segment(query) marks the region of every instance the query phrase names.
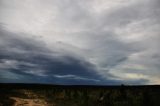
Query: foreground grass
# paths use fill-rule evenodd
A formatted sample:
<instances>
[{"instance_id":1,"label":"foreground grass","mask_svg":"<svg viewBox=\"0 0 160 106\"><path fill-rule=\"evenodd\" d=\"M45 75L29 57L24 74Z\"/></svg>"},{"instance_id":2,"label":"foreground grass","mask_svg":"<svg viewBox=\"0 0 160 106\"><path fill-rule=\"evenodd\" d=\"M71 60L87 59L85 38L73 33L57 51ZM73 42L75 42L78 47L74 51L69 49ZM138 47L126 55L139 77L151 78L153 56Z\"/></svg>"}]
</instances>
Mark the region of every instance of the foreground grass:
<instances>
[{"instance_id":1,"label":"foreground grass","mask_svg":"<svg viewBox=\"0 0 160 106\"><path fill-rule=\"evenodd\" d=\"M0 106L33 106L33 104L37 106L160 106L160 86L107 86L56 86L48 85L20 84L0 84Z\"/></svg>"}]
</instances>

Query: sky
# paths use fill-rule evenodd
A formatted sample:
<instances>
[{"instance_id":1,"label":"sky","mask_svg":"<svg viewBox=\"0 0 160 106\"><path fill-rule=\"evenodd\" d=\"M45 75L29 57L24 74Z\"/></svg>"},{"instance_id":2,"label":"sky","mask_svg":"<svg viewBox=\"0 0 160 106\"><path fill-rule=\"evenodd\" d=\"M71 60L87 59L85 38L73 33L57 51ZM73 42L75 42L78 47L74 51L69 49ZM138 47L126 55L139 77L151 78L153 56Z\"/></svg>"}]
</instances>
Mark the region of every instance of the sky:
<instances>
[{"instance_id":1,"label":"sky","mask_svg":"<svg viewBox=\"0 0 160 106\"><path fill-rule=\"evenodd\" d=\"M41 83L75 85L117 85L121 84L136 85L145 85L160 84L160 51L159 47L160 43L160 0L0 0L0 83Z\"/></svg>"}]
</instances>

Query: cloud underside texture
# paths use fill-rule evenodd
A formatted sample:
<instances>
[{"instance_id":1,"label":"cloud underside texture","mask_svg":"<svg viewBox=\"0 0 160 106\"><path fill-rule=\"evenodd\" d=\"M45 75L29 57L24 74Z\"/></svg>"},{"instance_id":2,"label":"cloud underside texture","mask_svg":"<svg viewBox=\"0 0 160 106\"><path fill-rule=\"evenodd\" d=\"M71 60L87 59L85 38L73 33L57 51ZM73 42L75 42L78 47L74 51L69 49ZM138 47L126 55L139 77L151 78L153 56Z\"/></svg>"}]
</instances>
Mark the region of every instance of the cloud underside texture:
<instances>
[{"instance_id":1,"label":"cloud underside texture","mask_svg":"<svg viewBox=\"0 0 160 106\"><path fill-rule=\"evenodd\" d=\"M77 58L65 55L61 55L61 53L51 51L45 48L43 45L39 44L40 42L35 41L31 39L23 38L16 38L17 35L14 33L8 32L4 30L0 30L1 38L2 41L3 39L3 45L0 46L0 52L1 50L0 57L0 70L1 74L0 75L0 82L15 82L36 83L44 83L65 84L106 84L115 84L118 82L116 81L108 80L108 81L104 79L99 75L98 74L94 68L94 66L88 62Z\"/></svg>"},{"instance_id":2,"label":"cloud underside texture","mask_svg":"<svg viewBox=\"0 0 160 106\"><path fill-rule=\"evenodd\" d=\"M37 83L71 84L122 84L120 83L129 84L160 84L160 52L158 47L160 39L159 33L160 21L159 23L160 15L159 0L114 0L110 1L102 0L83 0L79 1L71 0L45 0L47 1L39 0L26 0L22 1L16 0L9 2L5 0L0 0L0 78L0 82L14 82Z\"/></svg>"}]
</instances>

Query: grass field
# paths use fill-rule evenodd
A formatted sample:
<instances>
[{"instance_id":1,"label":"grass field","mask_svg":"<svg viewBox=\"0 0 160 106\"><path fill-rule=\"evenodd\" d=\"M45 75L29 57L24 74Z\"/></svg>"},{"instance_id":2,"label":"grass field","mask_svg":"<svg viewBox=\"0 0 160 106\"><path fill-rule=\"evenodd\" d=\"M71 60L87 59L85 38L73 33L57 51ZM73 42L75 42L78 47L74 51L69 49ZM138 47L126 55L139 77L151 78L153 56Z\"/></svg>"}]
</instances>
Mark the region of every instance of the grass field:
<instances>
[{"instance_id":1,"label":"grass field","mask_svg":"<svg viewBox=\"0 0 160 106\"><path fill-rule=\"evenodd\" d=\"M153 86L123 86L125 85L119 86L67 86L53 85L33 84L0 84L0 106L160 106L160 86L157 85Z\"/></svg>"}]
</instances>

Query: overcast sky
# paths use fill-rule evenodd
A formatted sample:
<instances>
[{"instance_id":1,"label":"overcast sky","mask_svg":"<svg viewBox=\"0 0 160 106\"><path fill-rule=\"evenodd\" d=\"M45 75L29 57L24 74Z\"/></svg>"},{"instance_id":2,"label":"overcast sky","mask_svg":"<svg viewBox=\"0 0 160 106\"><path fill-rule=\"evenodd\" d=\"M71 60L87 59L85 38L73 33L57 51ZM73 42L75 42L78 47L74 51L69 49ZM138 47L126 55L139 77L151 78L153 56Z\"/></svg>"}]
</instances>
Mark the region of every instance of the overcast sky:
<instances>
[{"instance_id":1,"label":"overcast sky","mask_svg":"<svg viewBox=\"0 0 160 106\"><path fill-rule=\"evenodd\" d=\"M131 84L160 84L160 48L159 50L160 42L160 0L0 0L0 82L12 82L35 83L69 84L94 84L99 85Z\"/></svg>"}]
</instances>

